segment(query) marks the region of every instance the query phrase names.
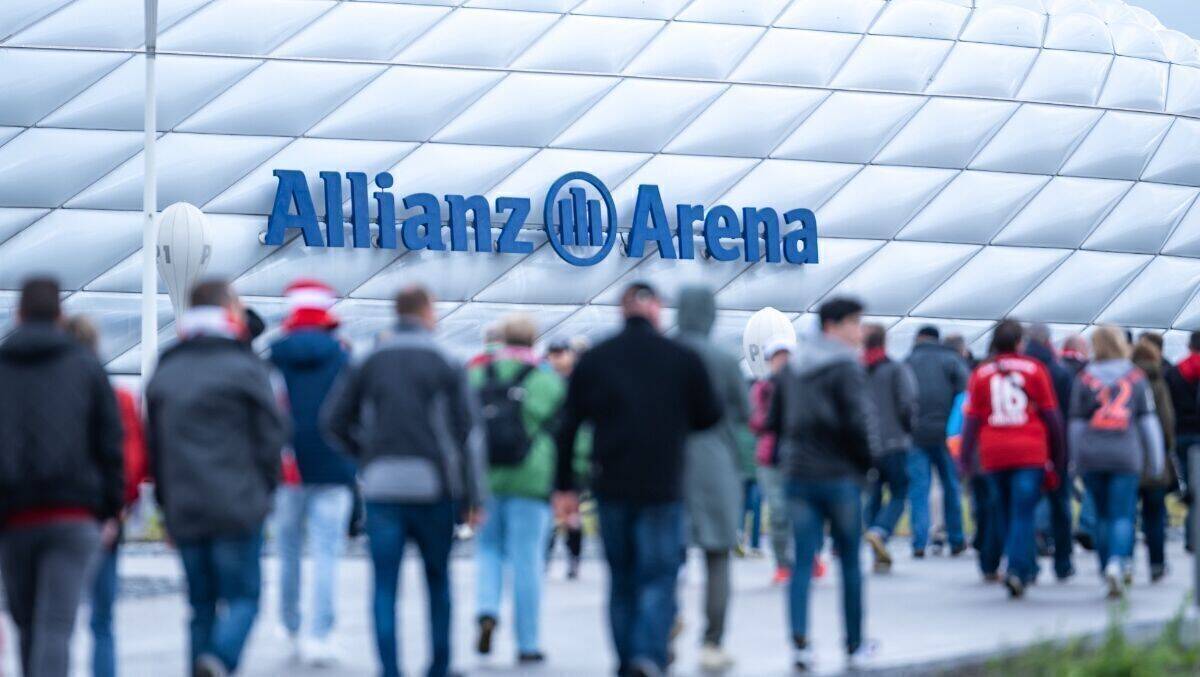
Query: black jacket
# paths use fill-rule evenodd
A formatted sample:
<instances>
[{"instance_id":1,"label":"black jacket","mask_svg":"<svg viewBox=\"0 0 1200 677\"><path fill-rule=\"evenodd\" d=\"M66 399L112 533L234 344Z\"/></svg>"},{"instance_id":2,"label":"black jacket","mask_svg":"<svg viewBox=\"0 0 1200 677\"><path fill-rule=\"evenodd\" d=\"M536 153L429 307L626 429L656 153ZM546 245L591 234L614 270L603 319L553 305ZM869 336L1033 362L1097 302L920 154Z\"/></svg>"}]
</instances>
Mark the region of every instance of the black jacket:
<instances>
[{"instance_id":1,"label":"black jacket","mask_svg":"<svg viewBox=\"0 0 1200 677\"><path fill-rule=\"evenodd\" d=\"M1200 407L1198 407L1198 395L1200 395L1200 383L1191 382L1183 376L1182 369L1186 366L1184 362L1194 362L1200 358L1193 354L1179 364L1166 370L1164 374L1174 408L1177 436L1200 436Z\"/></svg>"},{"instance_id":2,"label":"black jacket","mask_svg":"<svg viewBox=\"0 0 1200 677\"><path fill-rule=\"evenodd\" d=\"M702 359L693 350L660 334L647 321L638 318L628 320L623 331L584 354L570 380L558 441L558 462L556 468L556 487L561 490L575 489L575 478L572 468L576 435L582 423L591 422L594 432L592 459L593 490L597 497L648 503L681 501L685 442L690 433L710 428L719 422L723 414Z\"/></svg>"},{"instance_id":3,"label":"black jacket","mask_svg":"<svg viewBox=\"0 0 1200 677\"><path fill-rule=\"evenodd\" d=\"M461 509L476 508L486 497L485 460L481 433L477 430L478 409L464 369L438 346L429 332L413 323L401 322L365 359L347 369L323 409L324 430L360 465L363 496L370 501L398 503L429 503L447 500L461 501Z\"/></svg>"},{"instance_id":4,"label":"black jacket","mask_svg":"<svg viewBox=\"0 0 1200 677\"><path fill-rule=\"evenodd\" d=\"M278 405L267 366L245 344L230 338L204 336L184 340L164 353L147 387L147 437L148 459L169 535L179 543L218 537L242 537L258 532L272 507L272 495L280 478L281 452L288 439L288 424Z\"/></svg>"},{"instance_id":5,"label":"black jacket","mask_svg":"<svg viewBox=\"0 0 1200 677\"><path fill-rule=\"evenodd\" d=\"M84 508L101 518L115 517L122 507L124 484L121 423L113 390L97 357L51 324L30 323L19 326L0 346L0 527L5 517L21 511L54 508Z\"/></svg>"},{"instance_id":6,"label":"black jacket","mask_svg":"<svg viewBox=\"0 0 1200 677\"><path fill-rule=\"evenodd\" d=\"M917 382L918 402L918 417L913 433L914 444L921 447L935 447L945 444L947 423L957 394L965 390L969 376L965 361L951 349L931 341L917 343L913 348L907 362Z\"/></svg>"},{"instance_id":7,"label":"black jacket","mask_svg":"<svg viewBox=\"0 0 1200 677\"><path fill-rule=\"evenodd\" d=\"M1060 413L1066 418L1071 399L1074 376L1059 360L1051 347L1032 341L1027 341L1024 352L1028 356L1043 364L1049 372L1059 406Z\"/></svg>"},{"instance_id":8,"label":"black jacket","mask_svg":"<svg viewBox=\"0 0 1200 677\"><path fill-rule=\"evenodd\" d=\"M864 479L881 450L876 413L872 404L866 373L852 349L823 335L802 345L797 357L778 377L778 384L769 415L768 426L778 433L781 468L790 476L801 479Z\"/></svg>"}]
</instances>

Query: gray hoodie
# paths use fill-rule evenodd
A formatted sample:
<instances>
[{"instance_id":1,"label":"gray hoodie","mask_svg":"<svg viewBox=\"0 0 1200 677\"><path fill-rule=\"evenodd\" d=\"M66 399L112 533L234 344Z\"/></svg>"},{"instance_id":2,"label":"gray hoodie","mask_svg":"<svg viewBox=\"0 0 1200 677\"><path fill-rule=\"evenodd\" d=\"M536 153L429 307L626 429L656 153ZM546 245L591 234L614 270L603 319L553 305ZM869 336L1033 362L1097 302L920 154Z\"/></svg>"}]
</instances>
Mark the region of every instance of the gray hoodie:
<instances>
[{"instance_id":1,"label":"gray hoodie","mask_svg":"<svg viewBox=\"0 0 1200 677\"><path fill-rule=\"evenodd\" d=\"M1077 378L1071 395L1069 433L1069 447L1078 472L1109 472L1160 475L1165 458L1162 432L1156 414L1153 393L1144 374L1126 359L1091 362ZM1110 429L1092 422L1102 407L1105 389L1115 411L1109 420L1118 420L1122 414L1129 416L1127 425L1114 424ZM1123 395L1124 388L1130 389Z\"/></svg>"},{"instance_id":2,"label":"gray hoodie","mask_svg":"<svg viewBox=\"0 0 1200 677\"><path fill-rule=\"evenodd\" d=\"M881 443L880 452L885 455L901 452L907 452L912 445L912 433L917 415L917 390L915 378L907 364L886 359L867 366L868 380L878 418Z\"/></svg>"},{"instance_id":3,"label":"gray hoodie","mask_svg":"<svg viewBox=\"0 0 1200 677\"><path fill-rule=\"evenodd\" d=\"M723 416L716 426L689 436L687 443L684 482L685 501L688 509L692 544L708 550L725 550L736 546L743 502L739 455L739 429L747 430L749 418L748 394L737 358L714 344L710 337L716 314L713 292L704 287L687 287L680 293L678 313L680 341L697 352L705 364L714 392L723 405Z\"/></svg>"}]
</instances>

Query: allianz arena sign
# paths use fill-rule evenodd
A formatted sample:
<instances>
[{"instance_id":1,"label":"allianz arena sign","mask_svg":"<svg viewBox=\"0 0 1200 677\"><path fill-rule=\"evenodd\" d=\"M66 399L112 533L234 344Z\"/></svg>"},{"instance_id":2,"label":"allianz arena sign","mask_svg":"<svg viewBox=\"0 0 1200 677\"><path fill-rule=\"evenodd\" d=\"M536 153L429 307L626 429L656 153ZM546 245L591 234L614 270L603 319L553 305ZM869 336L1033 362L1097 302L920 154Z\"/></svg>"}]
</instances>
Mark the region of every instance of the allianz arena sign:
<instances>
[{"instance_id":1,"label":"allianz arena sign","mask_svg":"<svg viewBox=\"0 0 1200 677\"><path fill-rule=\"evenodd\" d=\"M626 257L641 258L654 246L662 259L696 259L696 235L703 236L703 255L712 260L800 264L818 262L817 222L811 209L798 208L781 213L772 208L713 206L682 204L674 205L676 227L672 230L659 186L639 184L629 235L621 239L618 211L608 188L598 177L584 171L565 173L550 186L543 201L543 221L548 241L560 258L574 266L591 266L605 259L616 248ZM305 172L278 168L272 173L279 180L264 242L267 246L283 246L289 229L299 230L305 246L397 249L512 254L532 254L536 244L521 237L534 203L528 197L497 197L494 206L484 195L446 195L441 199L431 193L413 193L401 198L389 191L395 183L391 173L377 173L371 195L378 213L378 237L372 237L367 179L365 172L348 172L351 236L348 243L343 227L321 228ZM345 219L342 173L322 170L319 175L323 185L326 222L340 225ZM415 213L397 220L397 207ZM449 242L441 225L448 220ZM498 237L493 242L492 227L500 228Z\"/></svg>"}]
</instances>

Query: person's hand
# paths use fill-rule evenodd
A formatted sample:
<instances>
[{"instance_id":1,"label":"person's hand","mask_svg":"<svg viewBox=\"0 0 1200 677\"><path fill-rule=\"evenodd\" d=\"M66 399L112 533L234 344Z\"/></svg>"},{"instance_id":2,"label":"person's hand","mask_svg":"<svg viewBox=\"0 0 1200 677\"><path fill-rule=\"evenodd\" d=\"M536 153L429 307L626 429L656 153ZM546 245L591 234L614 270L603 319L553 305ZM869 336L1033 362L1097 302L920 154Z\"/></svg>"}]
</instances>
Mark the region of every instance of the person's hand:
<instances>
[{"instance_id":1,"label":"person's hand","mask_svg":"<svg viewBox=\"0 0 1200 677\"><path fill-rule=\"evenodd\" d=\"M1051 493L1057 490L1061 485L1061 478L1058 472L1052 467L1047 467L1044 476L1042 484L1042 488L1045 493Z\"/></svg>"},{"instance_id":2,"label":"person's hand","mask_svg":"<svg viewBox=\"0 0 1200 677\"><path fill-rule=\"evenodd\" d=\"M110 550L114 547L119 536L120 528L118 519L113 518L102 521L100 535L103 549Z\"/></svg>"},{"instance_id":3,"label":"person's hand","mask_svg":"<svg viewBox=\"0 0 1200 677\"><path fill-rule=\"evenodd\" d=\"M578 515L579 511L580 502L578 493L573 491L559 491L552 494L552 504L555 516L558 521L565 523L569 520Z\"/></svg>"}]
</instances>

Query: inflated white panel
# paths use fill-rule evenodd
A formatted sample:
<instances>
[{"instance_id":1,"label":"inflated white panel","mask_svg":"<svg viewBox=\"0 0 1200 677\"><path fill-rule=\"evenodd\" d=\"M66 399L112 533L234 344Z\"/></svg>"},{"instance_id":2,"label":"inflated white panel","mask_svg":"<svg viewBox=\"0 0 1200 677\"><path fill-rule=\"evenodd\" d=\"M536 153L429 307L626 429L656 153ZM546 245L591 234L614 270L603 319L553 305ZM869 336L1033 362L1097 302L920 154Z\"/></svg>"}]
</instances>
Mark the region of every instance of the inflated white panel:
<instances>
[{"instance_id":1,"label":"inflated white panel","mask_svg":"<svg viewBox=\"0 0 1200 677\"><path fill-rule=\"evenodd\" d=\"M846 92L835 92L802 123L799 128L774 151L772 157L837 162L865 163L871 161L882 146L895 135L925 101L920 97L901 95Z\"/></svg>"},{"instance_id":2,"label":"inflated white panel","mask_svg":"<svg viewBox=\"0 0 1200 677\"><path fill-rule=\"evenodd\" d=\"M1018 94L1018 98L1037 101L1091 105L1096 103L1113 60L1110 55L1060 50L1043 50L1039 56Z\"/></svg>"},{"instance_id":3,"label":"inflated white panel","mask_svg":"<svg viewBox=\"0 0 1200 677\"><path fill-rule=\"evenodd\" d=\"M1017 109L1017 103L966 99L938 98L930 100L877 156L875 161L884 164L899 164L917 166L959 168L965 167L1004 122L1008 120Z\"/></svg>"},{"instance_id":4,"label":"inflated white panel","mask_svg":"<svg viewBox=\"0 0 1200 677\"><path fill-rule=\"evenodd\" d=\"M523 74L512 74L482 97L434 136L433 141L451 143L533 146L545 146L565 128L581 116L619 81L615 78L569 75Z\"/></svg>"},{"instance_id":5,"label":"inflated white panel","mask_svg":"<svg viewBox=\"0 0 1200 677\"><path fill-rule=\"evenodd\" d=\"M885 0L796 0L776 21L777 26L852 33L861 33L866 32L885 5Z\"/></svg>"},{"instance_id":6,"label":"inflated white panel","mask_svg":"<svg viewBox=\"0 0 1200 677\"><path fill-rule=\"evenodd\" d=\"M1193 116L1200 116L1200 68L1188 66L1171 65L1166 111L1170 113Z\"/></svg>"},{"instance_id":7,"label":"inflated white panel","mask_svg":"<svg viewBox=\"0 0 1200 677\"><path fill-rule=\"evenodd\" d=\"M751 159L694 156L658 155L643 165L618 187L612 190L621 224L626 227L631 223L639 184L659 185L664 205L686 204L701 205L711 205L759 162ZM673 229L677 221L676 210L667 207L668 220Z\"/></svg>"},{"instance_id":8,"label":"inflated white panel","mask_svg":"<svg viewBox=\"0 0 1200 677\"><path fill-rule=\"evenodd\" d=\"M736 85L729 89L675 138L663 151L671 153L759 157L767 157L792 130L812 112L829 94L819 90ZM744 124L749 115L754 116L754 124Z\"/></svg>"},{"instance_id":9,"label":"inflated white panel","mask_svg":"<svg viewBox=\"0 0 1200 677\"><path fill-rule=\"evenodd\" d=\"M7 40L8 44L46 46L114 48L136 48L145 43L144 0L75 0L74 2ZM158 5L157 25L160 32L196 10L209 0L159 0Z\"/></svg>"},{"instance_id":10,"label":"inflated white panel","mask_svg":"<svg viewBox=\"0 0 1200 677\"><path fill-rule=\"evenodd\" d=\"M1151 257L1142 255L1079 251L1072 255L1018 304L1010 314L1027 321L1074 323L1090 323L1118 292L1135 277Z\"/></svg>"},{"instance_id":11,"label":"inflated white panel","mask_svg":"<svg viewBox=\"0 0 1200 677\"><path fill-rule=\"evenodd\" d=\"M57 207L141 149L143 134L136 132L31 128L0 147L0 206L31 207Z\"/></svg>"},{"instance_id":12,"label":"inflated white panel","mask_svg":"<svg viewBox=\"0 0 1200 677\"><path fill-rule=\"evenodd\" d=\"M714 290L722 289L751 265L745 261L717 262L705 257L699 257L693 260L664 259L659 256L656 248L650 247L644 262L621 277L605 291L594 299L594 304L619 305L621 296L628 285L639 281L651 284L670 303L677 299L680 291L687 286L702 285ZM695 242L696 251L703 251L704 241L698 237Z\"/></svg>"},{"instance_id":13,"label":"inflated white panel","mask_svg":"<svg viewBox=\"0 0 1200 677\"><path fill-rule=\"evenodd\" d=\"M810 308L834 286L858 267L884 245L882 241L829 238L819 242L820 263L816 265L790 266L762 263L755 264L718 293L717 299L719 307L755 310L768 306L787 312L801 312Z\"/></svg>"},{"instance_id":14,"label":"inflated white panel","mask_svg":"<svg viewBox=\"0 0 1200 677\"><path fill-rule=\"evenodd\" d=\"M827 85L858 44L861 38L852 34L777 28L770 28L730 76L732 80L800 85L821 86ZM803 58L795 58L802 53Z\"/></svg>"},{"instance_id":15,"label":"inflated white panel","mask_svg":"<svg viewBox=\"0 0 1200 677\"><path fill-rule=\"evenodd\" d=\"M1106 308L1096 321L1127 326L1152 327L1171 327L1173 321L1200 283L1200 261L1195 259L1168 257L1155 258L1127 288Z\"/></svg>"},{"instance_id":16,"label":"inflated white panel","mask_svg":"<svg viewBox=\"0 0 1200 677\"><path fill-rule=\"evenodd\" d=\"M721 79L728 75L764 32L761 27L679 22L669 23L656 37L623 71L628 74L676 77L688 77Z\"/></svg>"},{"instance_id":17,"label":"inflated white panel","mask_svg":"<svg viewBox=\"0 0 1200 677\"><path fill-rule=\"evenodd\" d=\"M1041 47L1046 23L1046 16L1039 11L1016 5L997 4L990 6L977 6L961 35L962 40L967 41L1029 47Z\"/></svg>"},{"instance_id":18,"label":"inflated white panel","mask_svg":"<svg viewBox=\"0 0 1200 677\"><path fill-rule=\"evenodd\" d=\"M0 91L7 93L0 100L0 124L28 126L35 123L129 58L123 54L46 50L0 49Z\"/></svg>"},{"instance_id":19,"label":"inflated white panel","mask_svg":"<svg viewBox=\"0 0 1200 677\"><path fill-rule=\"evenodd\" d=\"M7 38L15 33L59 9L72 0L8 0L0 5L0 37Z\"/></svg>"},{"instance_id":20,"label":"inflated white panel","mask_svg":"<svg viewBox=\"0 0 1200 677\"><path fill-rule=\"evenodd\" d=\"M47 214L48 210L44 209L24 208L0 208L0 244L7 240Z\"/></svg>"},{"instance_id":21,"label":"inflated white panel","mask_svg":"<svg viewBox=\"0 0 1200 677\"><path fill-rule=\"evenodd\" d=\"M1109 111L1099 121L1061 169L1061 174L1086 177L1135 180L1139 178L1151 156L1158 149L1173 120L1167 116Z\"/></svg>"},{"instance_id":22,"label":"inflated white panel","mask_svg":"<svg viewBox=\"0 0 1200 677\"><path fill-rule=\"evenodd\" d=\"M658 152L689 122L698 115L727 88L719 84L631 79L623 81L559 136L552 145L561 147L585 149L652 152Z\"/></svg>"},{"instance_id":23,"label":"inflated white panel","mask_svg":"<svg viewBox=\"0 0 1200 677\"><path fill-rule=\"evenodd\" d=\"M35 274L51 274L57 277L63 290L78 290L111 267L113 262L123 259L140 246L142 217L140 213L126 212L58 209L8 239L0 249L0 287L18 290L25 277ZM53 252L53 256L46 256L46 252Z\"/></svg>"},{"instance_id":24,"label":"inflated white panel","mask_svg":"<svg viewBox=\"0 0 1200 677\"><path fill-rule=\"evenodd\" d=\"M1200 191L1194 188L1146 183L1138 183L1087 240L1084 248L1113 251L1157 253L1175 225L1180 221Z\"/></svg>"},{"instance_id":25,"label":"inflated white panel","mask_svg":"<svg viewBox=\"0 0 1200 677\"><path fill-rule=\"evenodd\" d=\"M756 205L773 207L782 212L799 207L816 210L863 168L859 165L781 160L766 160L756 166L727 193L720 198L720 203L735 206L745 206Z\"/></svg>"},{"instance_id":26,"label":"inflated white panel","mask_svg":"<svg viewBox=\"0 0 1200 677\"><path fill-rule=\"evenodd\" d=\"M1000 45L961 42L956 44L926 90L929 94L937 94L1008 98L1016 95L1038 55L1038 49Z\"/></svg>"},{"instance_id":27,"label":"inflated white panel","mask_svg":"<svg viewBox=\"0 0 1200 677\"><path fill-rule=\"evenodd\" d=\"M1062 249L999 247L986 247L938 288L913 311L917 316L982 319L1002 317L1031 289L1053 271L1072 252Z\"/></svg>"},{"instance_id":28,"label":"inflated white panel","mask_svg":"<svg viewBox=\"0 0 1200 677\"><path fill-rule=\"evenodd\" d=\"M448 14L449 8L401 4L362 2L344 2L320 17L274 51L277 56L344 59L388 60Z\"/></svg>"},{"instance_id":29,"label":"inflated white panel","mask_svg":"<svg viewBox=\"0 0 1200 677\"><path fill-rule=\"evenodd\" d=\"M689 0L585 0L574 11L579 14L589 14L607 16L654 19L672 19L684 6L688 5Z\"/></svg>"},{"instance_id":30,"label":"inflated white panel","mask_svg":"<svg viewBox=\"0 0 1200 677\"><path fill-rule=\"evenodd\" d=\"M572 15L564 17L518 58L512 65L516 68L608 73L619 73L629 62L663 27L662 21L608 17Z\"/></svg>"},{"instance_id":31,"label":"inflated white panel","mask_svg":"<svg viewBox=\"0 0 1200 677\"><path fill-rule=\"evenodd\" d=\"M970 12L967 7L944 0L891 0L885 7L869 31L874 34L928 38L951 40L957 39Z\"/></svg>"},{"instance_id":32,"label":"inflated white panel","mask_svg":"<svg viewBox=\"0 0 1200 677\"><path fill-rule=\"evenodd\" d=\"M1141 178L1145 180L1196 186L1200 185L1200 120L1177 119Z\"/></svg>"},{"instance_id":33,"label":"inflated white panel","mask_svg":"<svg viewBox=\"0 0 1200 677\"><path fill-rule=\"evenodd\" d=\"M949 41L914 38L869 35L865 37L835 77L833 83L834 87L852 89L872 89L911 92L923 92L934 74L944 61L954 43Z\"/></svg>"},{"instance_id":34,"label":"inflated white panel","mask_svg":"<svg viewBox=\"0 0 1200 677\"><path fill-rule=\"evenodd\" d=\"M158 49L219 54L265 55L320 16L334 7L336 3L331 0L215 0L161 34L158 41Z\"/></svg>"},{"instance_id":35,"label":"inflated white panel","mask_svg":"<svg viewBox=\"0 0 1200 677\"><path fill-rule=\"evenodd\" d=\"M1134 185L1130 182L1064 177L1054 177L1038 195L1015 217L994 240L995 244L1064 247L1077 248L1104 216L1108 214Z\"/></svg>"},{"instance_id":36,"label":"inflated white panel","mask_svg":"<svg viewBox=\"0 0 1200 677\"><path fill-rule=\"evenodd\" d=\"M594 175L611 189L619 185L639 167L651 158L650 154L559 149L546 149L539 152L486 193L494 205L495 198L505 196L528 197L535 202L525 226L530 227L542 224L544 219L540 201L545 193L558 178L571 171L585 171Z\"/></svg>"},{"instance_id":37,"label":"inflated white panel","mask_svg":"<svg viewBox=\"0 0 1200 677\"><path fill-rule=\"evenodd\" d=\"M1163 61L1168 60L1164 47L1155 30L1136 23L1124 22L1110 22L1109 27L1113 39L1114 51L1119 55Z\"/></svg>"},{"instance_id":38,"label":"inflated white panel","mask_svg":"<svg viewBox=\"0 0 1200 677\"><path fill-rule=\"evenodd\" d=\"M971 171L965 171L959 175L897 235L898 239L986 244L1049 180L1049 176Z\"/></svg>"},{"instance_id":39,"label":"inflated white panel","mask_svg":"<svg viewBox=\"0 0 1200 677\"><path fill-rule=\"evenodd\" d=\"M1084 51L1088 52L1113 53L1112 38L1107 26L1100 17L1082 13L1050 15L1044 46L1051 49Z\"/></svg>"},{"instance_id":40,"label":"inflated white panel","mask_svg":"<svg viewBox=\"0 0 1200 677\"><path fill-rule=\"evenodd\" d=\"M397 56L397 60L404 62L500 67L506 66L555 22L559 15L549 13L479 9L458 9L438 23Z\"/></svg>"},{"instance_id":41,"label":"inflated white panel","mask_svg":"<svg viewBox=\"0 0 1200 677\"><path fill-rule=\"evenodd\" d=\"M300 277L310 277L319 270L320 279L342 295L347 296L394 260L402 251L376 248L342 248L304 247L301 238L295 238L256 265L249 271L237 279L235 286L239 294L281 297L288 284ZM345 241L353 240L349 224L345 224Z\"/></svg>"},{"instance_id":42,"label":"inflated white panel","mask_svg":"<svg viewBox=\"0 0 1200 677\"><path fill-rule=\"evenodd\" d=\"M1071 152L1100 118L1102 112L1084 108L1025 104L1017 111L983 149L970 166L976 169L1029 173L1056 174Z\"/></svg>"},{"instance_id":43,"label":"inflated white panel","mask_svg":"<svg viewBox=\"0 0 1200 677\"><path fill-rule=\"evenodd\" d=\"M789 5L792 0L760 0L742 3L725 0L695 0L675 18L682 21L695 21L728 24L740 24L766 26L771 24L785 6Z\"/></svg>"},{"instance_id":44,"label":"inflated white panel","mask_svg":"<svg viewBox=\"0 0 1200 677\"><path fill-rule=\"evenodd\" d=\"M1194 203L1192 207L1176 227L1162 250L1162 254L1200 258L1200 202Z\"/></svg>"},{"instance_id":45,"label":"inflated white panel","mask_svg":"<svg viewBox=\"0 0 1200 677\"><path fill-rule=\"evenodd\" d=\"M860 172L816 213L822 234L841 237L890 238L956 176L957 171L941 169L902 167L869 166Z\"/></svg>"},{"instance_id":46,"label":"inflated white panel","mask_svg":"<svg viewBox=\"0 0 1200 677\"><path fill-rule=\"evenodd\" d=\"M1152 111L1162 111L1166 103L1169 68L1168 64L1150 60L1116 56L1098 104L1103 107L1124 108Z\"/></svg>"},{"instance_id":47,"label":"inflated white panel","mask_svg":"<svg viewBox=\"0 0 1200 677\"><path fill-rule=\"evenodd\" d=\"M562 259L549 247L542 247L524 259L476 297L477 301L512 303L523 302L557 304L578 303L578 299L585 299L589 301L612 284L623 274L642 261L621 256L610 256L593 266L572 270L569 285L563 283L561 273Z\"/></svg>"},{"instance_id":48,"label":"inflated white panel","mask_svg":"<svg viewBox=\"0 0 1200 677\"><path fill-rule=\"evenodd\" d=\"M978 246L938 243L892 242L887 244L835 288L829 295L851 295L862 299L872 313L905 315L932 290L978 251Z\"/></svg>"}]
</instances>

